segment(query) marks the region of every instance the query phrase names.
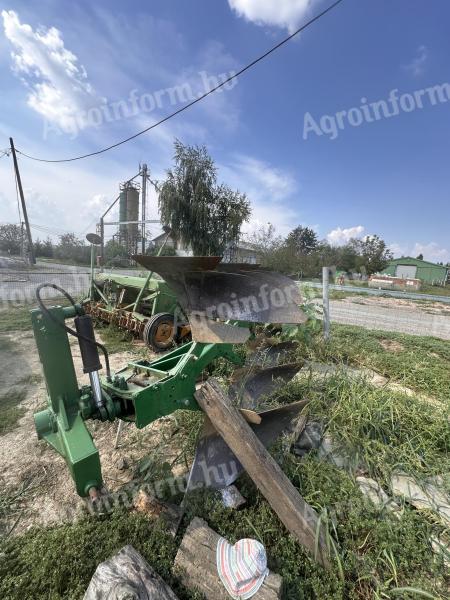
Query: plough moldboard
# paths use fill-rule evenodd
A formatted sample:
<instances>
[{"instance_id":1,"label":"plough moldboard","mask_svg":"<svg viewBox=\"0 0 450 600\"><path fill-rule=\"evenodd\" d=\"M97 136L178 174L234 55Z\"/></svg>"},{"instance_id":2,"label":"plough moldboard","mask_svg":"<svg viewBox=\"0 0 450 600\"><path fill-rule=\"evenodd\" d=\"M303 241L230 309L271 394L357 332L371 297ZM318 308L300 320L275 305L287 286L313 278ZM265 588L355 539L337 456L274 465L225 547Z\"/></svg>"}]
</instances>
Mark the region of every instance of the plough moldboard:
<instances>
[{"instance_id":1,"label":"plough moldboard","mask_svg":"<svg viewBox=\"0 0 450 600\"><path fill-rule=\"evenodd\" d=\"M134 423L137 428L142 428L162 417L181 409L207 412L209 420L200 441L190 478L191 486L212 485L216 488L231 482L212 482L205 476L225 462L234 461L239 467L236 477L246 469L290 531L310 550L319 545L318 561L327 564L322 536L316 537L317 516L293 487L265 449L298 414L305 402L257 414L257 405L241 413L237 407L240 397L235 385L233 401L222 394L212 380L207 393L197 389L207 367L220 357L241 368L244 364L230 341L244 343L251 336L250 325L258 323L280 323L301 324L307 319L300 308L301 298L297 286L285 276L240 265L222 265L219 257L177 258L136 256L135 260L161 276L170 288L192 327L192 340L152 360L135 360L113 373L110 369L107 349L95 339L92 317L63 290L51 284L42 284L37 291L39 307L31 312L34 334L48 389L48 407L34 416L38 438L46 441L65 459L79 495L98 498L104 488L98 451L86 426L86 420L113 421L117 419ZM274 376L252 366L251 384L245 390L246 401L264 395L257 378L273 392ZM84 372L89 374L90 385L78 386L68 335L78 337ZM46 285L57 288L71 302L69 307L56 306L47 308L40 299L40 289ZM291 365L281 373L285 381L294 375L295 368ZM98 375L101 368L99 348L104 355L105 375ZM69 327L67 321L72 319L76 328ZM245 419L253 423L251 429ZM228 422L222 423L225 414Z\"/></svg>"}]
</instances>

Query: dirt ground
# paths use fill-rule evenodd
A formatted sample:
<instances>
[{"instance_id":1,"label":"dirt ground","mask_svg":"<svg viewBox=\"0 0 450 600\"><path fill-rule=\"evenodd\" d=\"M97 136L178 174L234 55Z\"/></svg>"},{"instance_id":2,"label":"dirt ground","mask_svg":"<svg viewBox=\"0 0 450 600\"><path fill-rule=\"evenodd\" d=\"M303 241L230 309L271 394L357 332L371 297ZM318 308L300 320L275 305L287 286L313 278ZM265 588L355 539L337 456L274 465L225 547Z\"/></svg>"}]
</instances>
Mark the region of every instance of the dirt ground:
<instances>
[{"instance_id":1,"label":"dirt ground","mask_svg":"<svg viewBox=\"0 0 450 600\"><path fill-rule=\"evenodd\" d=\"M0 362L2 366L2 391L14 392L26 386L26 395L20 405L25 411L16 428L0 437L0 494L17 494L13 514L6 524L7 532L12 528L15 536L35 525L45 525L72 519L83 509L84 501L78 497L64 460L44 442L37 440L32 414L46 406L46 393L39 360L32 333L20 333L4 336L11 344L0 343ZM114 446L118 423L90 422L89 426L100 453L104 482L107 489L113 491L133 479L134 466L160 443L162 430L171 421L170 417L155 423L140 431L131 425L124 426L117 450ZM80 353L76 340L71 341L74 363L80 385L88 382L87 376L82 373ZM117 369L137 356L129 351L110 355L112 371ZM129 468L124 468L124 458Z\"/></svg>"},{"instance_id":2,"label":"dirt ground","mask_svg":"<svg viewBox=\"0 0 450 600\"><path fill-rule=\"evenodd\" d=\"M382 307L390 309L398 309L409 310L415 312L423 312L428 314L445 315L450 315L450 305L443 302L417 301L408 299L381 297L362 295L356 295L352 294L352 295L338 301L341 303L350 304L356 304L368 306Z\"/></svg>"}]
</instances>

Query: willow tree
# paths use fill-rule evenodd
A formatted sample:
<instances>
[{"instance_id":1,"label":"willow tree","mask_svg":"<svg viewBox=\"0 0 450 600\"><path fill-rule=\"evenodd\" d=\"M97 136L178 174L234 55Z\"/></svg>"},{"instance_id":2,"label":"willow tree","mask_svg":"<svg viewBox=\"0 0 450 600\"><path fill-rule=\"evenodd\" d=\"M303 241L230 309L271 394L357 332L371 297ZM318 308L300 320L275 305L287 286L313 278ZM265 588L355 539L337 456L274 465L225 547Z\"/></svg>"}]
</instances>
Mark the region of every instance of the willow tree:
<instances>
[{"instance_id":1,"label":"willow tree","mask_svg":"<svg viewBox=\"0 0 450 600\"><path fill-rule=\"evenodd\" d=\"M167 170L167 180L163 183L159 196L159 205L162 224L171 228L173 237L176 241L191 247L194 255L222 255L228 243L234 243L238 240L242 223L250 218L251 211L249 202L245 195L217 182L217 170L205 147L184 145L177 139L175 143L174 168Z\"/></svg>"}]
</instances>

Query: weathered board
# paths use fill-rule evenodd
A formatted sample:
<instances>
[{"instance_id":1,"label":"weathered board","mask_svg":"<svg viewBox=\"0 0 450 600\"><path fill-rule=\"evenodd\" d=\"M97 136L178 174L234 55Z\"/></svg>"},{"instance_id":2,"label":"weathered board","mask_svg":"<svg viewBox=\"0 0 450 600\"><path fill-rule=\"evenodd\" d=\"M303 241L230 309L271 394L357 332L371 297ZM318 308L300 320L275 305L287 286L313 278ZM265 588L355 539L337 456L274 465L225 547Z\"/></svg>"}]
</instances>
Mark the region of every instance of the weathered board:
<instances>
[{"instance_id":1,"label":"weathered board","mask_svg":"<svg viewBox=\"0 0 450 600\"><path fill-rule=\"evenodd\" d=\"M197 402L207 415L216 429L239 460L247 472L285 526L297 539L301 544L311 552L321 564L328 567L330 563L324 536L320 530L316 540L316 534L320 526L318 516L312 507L304 500L278 465L256 436L240 413L233 405L220 386L214 379L210 378L195 394Z\"/></svg>"},{"instance_id":2,"label":"weathered board","mask_svg":"<svg viewBox=\"0 0 450 600\"><path fill-rule=\"evenodd\" d=\"M175 568L185 586L192 590L196 589L200 590L207 600L231 600L218 575L216 563L216 548L220 536L207 525L202 519L195 517L190 524L186 531L175 559ZM252 600L277 600L281 598L282 578L278 575L270 572L259 591L253 596Z\"/></svg>"}]
</instances>

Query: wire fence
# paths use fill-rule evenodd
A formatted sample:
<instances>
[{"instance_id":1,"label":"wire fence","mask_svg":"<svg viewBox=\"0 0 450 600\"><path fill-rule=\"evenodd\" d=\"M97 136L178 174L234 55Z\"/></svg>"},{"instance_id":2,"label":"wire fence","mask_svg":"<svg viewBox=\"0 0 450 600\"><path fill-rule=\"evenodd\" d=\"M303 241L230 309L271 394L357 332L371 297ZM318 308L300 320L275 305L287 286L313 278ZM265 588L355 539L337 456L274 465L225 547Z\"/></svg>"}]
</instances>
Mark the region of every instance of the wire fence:
<instances>
[{"instance_id":1,"label":"wire fence","mask_svg":"<svg viewBox=\"0 0 450 600\"><path fill-rule=\"evenodd\" d=\"M334 323L360 326L368 329L403 333L422 336L431 336L450 341L450 305L447 298L430 300L426 297L409 298L377 297L361 293L341 291L337 292L330 283L328 291L328 307L322 296L322 290L307 284L300 284L303 295L312 308L317 318L325 319L324 327L327 331L327 314L330 325ZM36 304L36 289L39 284L46 283L56 284L64 289L77 300L86 297L89 291L90 273L89 268L57 264L41 264L31 268L20 262L7 258L0 258L0 310L16 306ZM59 298L59 294L52 289L44 288L41 296L46 299ZM140 275L139 271L116 269L113 273Z\"/></svg>"},{"instance_id":2,"label":"wire fence","mask_svg":"<svg viewBox=\"0 0 450 600\"><path fill-rule=\"evenodd\" d=\"M43 283L48 283L55 284L64 289L76 299L86 296L89 289L90 272L87 270L65 270L65 271L49 269L43 270L24 270L4 269L0 268L0 308L7 308L13 306L27 305L36 303L36 288ZM41 296L48 299L59 295L56 291L45 287L42 291Z\"/></svg>"},{"instance_id":3,"label":"wire fence","mask_svg":"<svg viewBox=\"0 0 450 600\"><path fill-rule=\"evenodd\" d=\"M366 294L362 291L337 290L336 286L331 286L324 272L325 277L322 286L321 297L318 297L318 289L307 284L301 285L305 297L310 299L317 309L316 315L324 321L324 338L329 337L332 323L360 326L372 330L403 333L412 335L437 337L446 340L450 340L450 305L447 297L431 296L416 294L398 298L391 295L381 295L375 296Z\"/></svg>"}]
</instances>

